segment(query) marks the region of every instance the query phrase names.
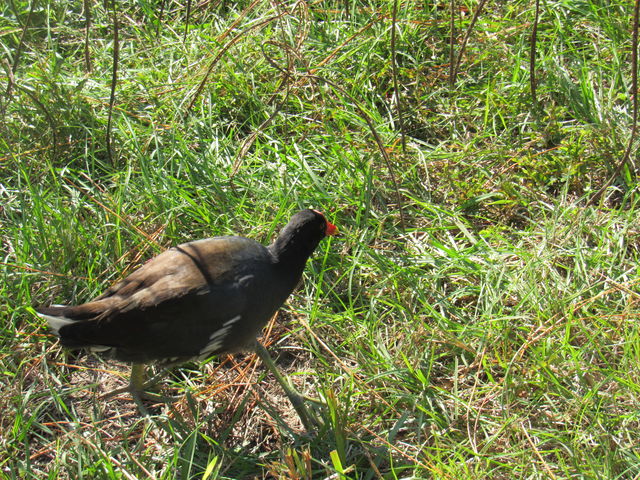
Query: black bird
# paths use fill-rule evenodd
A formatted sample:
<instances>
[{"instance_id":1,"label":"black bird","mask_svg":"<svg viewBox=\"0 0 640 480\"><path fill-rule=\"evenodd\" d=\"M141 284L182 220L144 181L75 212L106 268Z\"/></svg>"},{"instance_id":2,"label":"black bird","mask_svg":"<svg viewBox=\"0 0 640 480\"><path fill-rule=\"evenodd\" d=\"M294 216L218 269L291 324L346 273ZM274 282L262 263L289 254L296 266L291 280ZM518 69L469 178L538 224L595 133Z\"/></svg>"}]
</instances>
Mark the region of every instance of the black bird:
<instances>
[{"instance_id":1,"label":"black bird","mask_svg":"<svg viewBox=\"0 0 640 480\"><path fill-rule=\"evenodd\" d=\"M129 390L139 405L139 396L144 386L144 364L151 362L174 365L195 359L206 359L216 354L229 353L252 347L281 384L307 428L311 427L311 419L302 402L302 398L278 371L266 350L256 339L262 328L283 304L300 281L306 262L323 238L337 233L337 228L318 211L307 209L296 213L271 245L266 247L251 239L235 236L217 237L190 242L174 247L155 257L92 301L76 306L50 306L35 309L45 319L63 346L74 349L87 348L110 353L115 359L133 363L129 387L111 393Z\"/></svg>"}]
</instances>

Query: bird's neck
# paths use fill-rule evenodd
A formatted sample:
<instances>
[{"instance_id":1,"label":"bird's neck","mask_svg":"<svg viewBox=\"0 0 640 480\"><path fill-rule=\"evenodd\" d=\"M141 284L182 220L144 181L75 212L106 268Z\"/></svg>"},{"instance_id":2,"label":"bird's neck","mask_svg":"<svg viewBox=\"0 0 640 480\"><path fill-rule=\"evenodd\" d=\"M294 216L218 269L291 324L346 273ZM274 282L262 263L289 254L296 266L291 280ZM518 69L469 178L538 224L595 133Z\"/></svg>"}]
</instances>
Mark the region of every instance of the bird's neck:
<instances>
[{"instance_id":1,"label":"bird's neck","mask_svg":"<svg viewBox=\"0 0 640 480\"><path fill-rule=\"evenodd\" d=\"M283 272L294 281L297 283L302 274L306 263L312 252L310 252L301 245L295 243L282 241L279 237L275 242L268 247L274 259L274 264L279 271Z\"/></svg>"}]
</instances>

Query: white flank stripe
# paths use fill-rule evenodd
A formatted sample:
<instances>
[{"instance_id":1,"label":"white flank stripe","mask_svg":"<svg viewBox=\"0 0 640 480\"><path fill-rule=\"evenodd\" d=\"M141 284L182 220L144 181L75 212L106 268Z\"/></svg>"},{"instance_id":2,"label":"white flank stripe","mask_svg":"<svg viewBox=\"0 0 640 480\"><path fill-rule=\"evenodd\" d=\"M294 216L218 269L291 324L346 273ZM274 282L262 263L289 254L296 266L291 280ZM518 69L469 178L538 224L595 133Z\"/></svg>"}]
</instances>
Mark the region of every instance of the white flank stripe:
<instances>
[{"instance_id":1,"label":"white flank stripe","mask_svg":"<svg viewBox=\"0 0 640 480\"><path fill-rule=\"evenodd\" d=\"M235 323L241 319L241 315L239 315L223 323L223 327L215 331L210 335L210 340L205 346L199 353L199 358L204 359L208 358L212 353L221 348L224 344L224 338L226 337L234 323Z\"/></svg>"},{"instance_id":2,"label":"white flank stripe","mask_svg":"<svg viewBox=\"0 0 640 480\"><path fill-rule=\"evenodd\" d=\"M223 327L231 326L234 323L241 319L241 316L239 315L223 323Z\"/></svg>"}]
</instances>

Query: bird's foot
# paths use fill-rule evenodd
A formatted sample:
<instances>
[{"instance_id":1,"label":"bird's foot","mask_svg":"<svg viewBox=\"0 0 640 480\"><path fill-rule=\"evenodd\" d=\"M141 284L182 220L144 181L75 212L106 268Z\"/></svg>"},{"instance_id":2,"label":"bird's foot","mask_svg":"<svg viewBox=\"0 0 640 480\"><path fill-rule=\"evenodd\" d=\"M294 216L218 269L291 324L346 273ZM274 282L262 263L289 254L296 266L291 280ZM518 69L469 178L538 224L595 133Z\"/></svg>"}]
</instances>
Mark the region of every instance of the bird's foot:
<instances>
[{"instance_id":1,"label":"bird's foot","mask_svg":"<svg viewBox=\"0 0 640 480\"><path fill-rule=\"evenodd\" d=\"M276 380L281 386L299 417L304 427L308 431L312 431L323 427L324 424L317 415L306 407L305 402L311 402L316 409L324 403L320 400L306 397L297 392L286 377L281 374L265 347L260 342L255 342L256 353L260 358L264 364L271 372L274 376Z\"/></svg>"},{"instance_id":2,"label":"bird's foot","mask_svg":"<svg viewBox=\"0 0 640 480\"><path fill-rule=\"evenodd\" d=\"M143 415L148 416L148 412L143 403L143 400L156 403L172 403L179 399L179 397L170 397L151 392L147 390L155 385L165 372L164 368L149 380L145 382L145 371L143 364L133 364L131 374L129 385L116 389L101 396L100 399L105 400L124 393L129 393Z\"/></svg>"},{"instance_id":3,"label":"bird's foot","mask_svg":"<svg viewBox=\"0 0 640 480\"><path fill-rule=\"evenodd\" d=\"M293 393L287 395L291 403L299 417L304 427L308 432L319 429L320 429L326 425L319 414L321 409L325 404L318 399L302 395L298 393Z\"/></svg>"}]
</instances>

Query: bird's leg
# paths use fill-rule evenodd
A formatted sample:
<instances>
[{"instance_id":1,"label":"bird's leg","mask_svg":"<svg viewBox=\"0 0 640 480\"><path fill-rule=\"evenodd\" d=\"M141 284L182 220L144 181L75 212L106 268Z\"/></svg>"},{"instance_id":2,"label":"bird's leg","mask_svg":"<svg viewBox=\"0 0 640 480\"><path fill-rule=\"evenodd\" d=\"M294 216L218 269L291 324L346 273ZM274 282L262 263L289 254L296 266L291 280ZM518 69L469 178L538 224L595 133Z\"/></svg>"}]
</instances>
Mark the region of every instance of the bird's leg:
<instances>
[{"instance_id":1,"label":"bird's leg","mask_svg":"<svg viewBox=\"0 0 640 480\"><path fill-rule=\"evenodd\" d=\"M146 373L145 369L144 364L134 363L132 365L130 377L129 390L134 391L142 392L145 385Z\"/></svg>"},{"instance_id":2,"label":"bird's leg","mask_svg":"<svg viewBox=\"0 0 640 480\"><path fill-rule=\"evenodd\" d=\"M133 364L131 370L130 377L128 385L111 391L99 397L104 400L123 393L133 393L134 392L141 393L145 385L144 381L146 376L145 373L144 364Z\"/></svg>"},{"instance_id":3,"label":"bird's leg","mask_svg":"<svg viewBox=\"0 0 640 480\"><path fill-rule=\"evenodd\" d=\"M256 353L267 368L269 369L283 389L299 416L304 427L309 430L322 424L305 406L305 397L303 396L294 389L286 377L281 374L267 350L261 343L256 341Z\"/></svg>"},{"instance_id":4,"label":"bird's leg","mask_svg":"<svg viewBox=\"0 0 640 480\"><path fill-rule=\"evenodd\" d=\"M100 399L106 399L124 393L130 393L132 398L139 408L142 413L146 415L146 410L142 404L142 399L166 403L174 401L174 398L170 398L147 391L146 390L157 383L160 378L166 373L166 368L164 368L150 379L146 382L146 373L144 364L140 363L134 363L132 365L129 383L127 386L114 390L103 395Z\"/></svg>"},{"instance_id":5,"label":"bird's leg","mask_svg":"<svg viewBox=\"0 0 640 480\"><path fill-rule=\"evenodd\" d=\"M142 402L143 390L145 383L146 374L144 364L133 363L130 376L130 381L127 389L131 394L133 401L135 402L143 416L148 416L148 412Z\"/></svg>"}]
</instances>

